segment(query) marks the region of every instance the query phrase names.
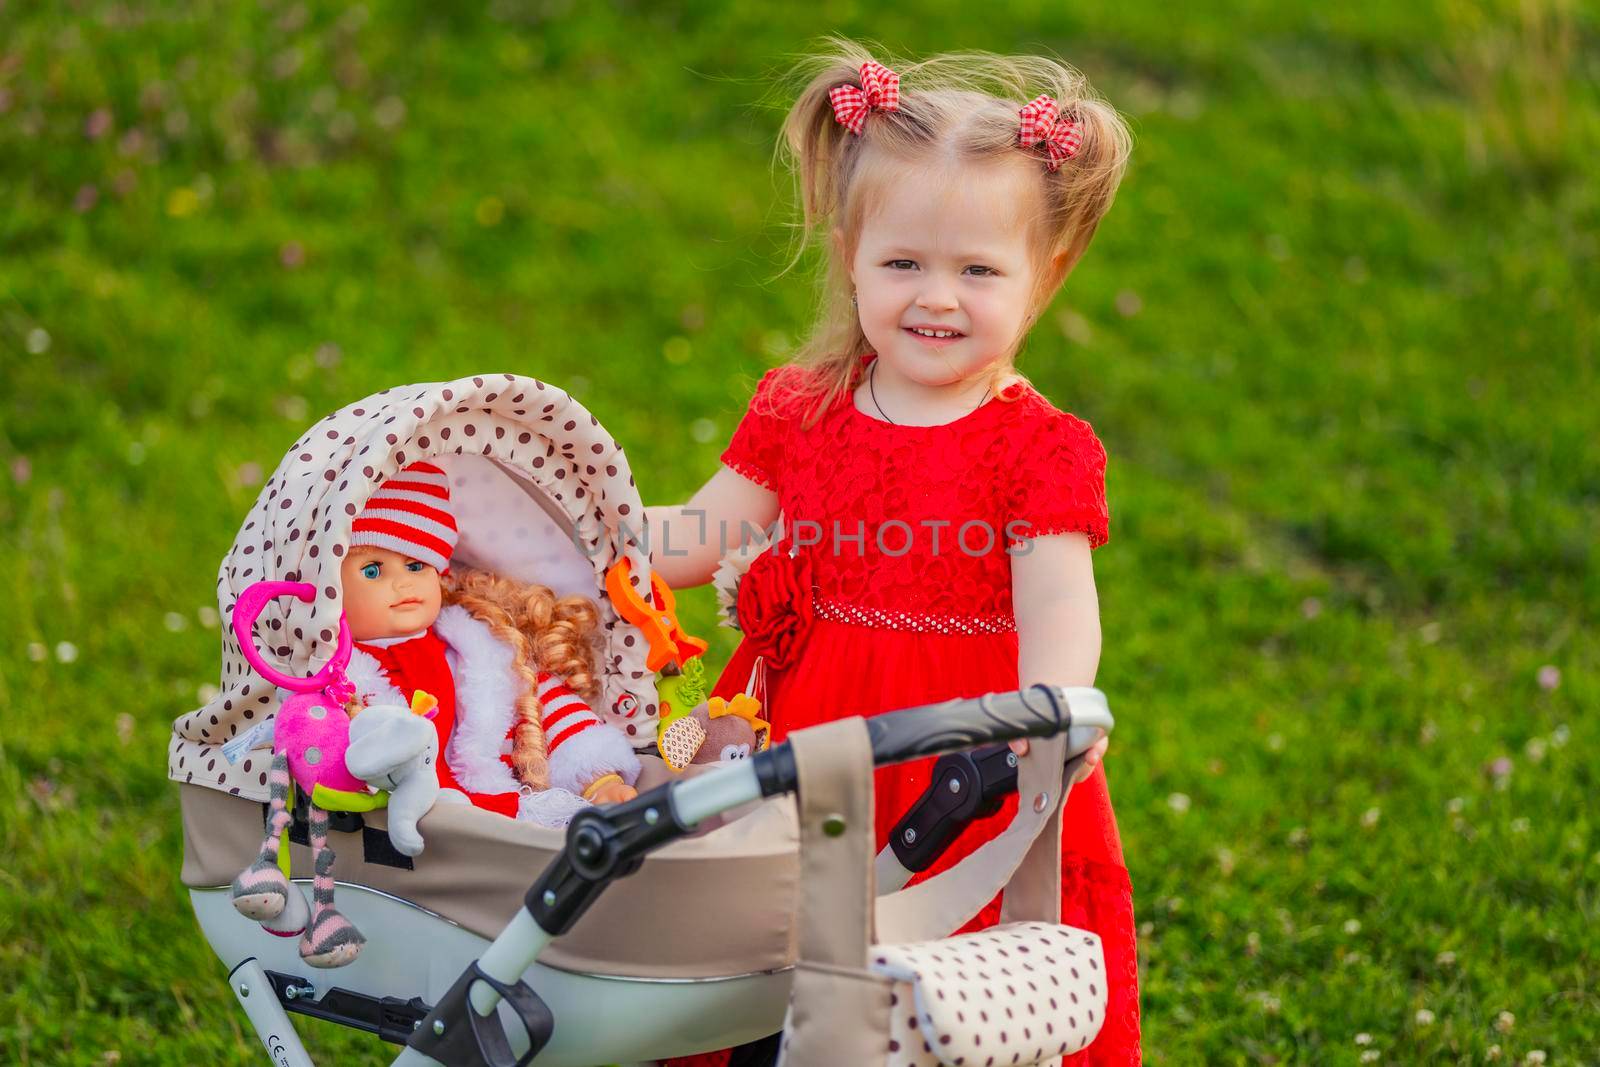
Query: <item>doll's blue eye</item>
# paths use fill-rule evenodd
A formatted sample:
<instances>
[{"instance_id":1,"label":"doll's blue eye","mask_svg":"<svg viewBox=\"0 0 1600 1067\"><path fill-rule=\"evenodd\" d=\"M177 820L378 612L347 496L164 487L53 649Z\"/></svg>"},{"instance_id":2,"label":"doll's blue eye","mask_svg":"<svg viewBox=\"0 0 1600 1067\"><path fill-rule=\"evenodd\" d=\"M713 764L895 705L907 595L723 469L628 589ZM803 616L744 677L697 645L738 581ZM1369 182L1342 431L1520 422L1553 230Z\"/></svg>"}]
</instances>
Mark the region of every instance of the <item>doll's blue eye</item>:
<instances>
[{"instance_id":1,"label":"doll's blue eye","mask_svg":"<svg viewBox=\"0 0 1600 1067\"><path fill-rule=\"evenodd\" d=\"M368 563L361 568L361 574L366 578L370 580L374 580L378 578L380 573L380 564L376 563Z\"/></svg>"},{"instance_id":2,"label":"doll's blue eye","mask_svg":"<svg viewBox=\"0 0 1600 1067\"><path fill-rule=\"evenodd\" d=\"M407 562L406 569L411 572L416 573L421 572L427 565L419 561L412 560Z\"/></svg>"}]
</instances>

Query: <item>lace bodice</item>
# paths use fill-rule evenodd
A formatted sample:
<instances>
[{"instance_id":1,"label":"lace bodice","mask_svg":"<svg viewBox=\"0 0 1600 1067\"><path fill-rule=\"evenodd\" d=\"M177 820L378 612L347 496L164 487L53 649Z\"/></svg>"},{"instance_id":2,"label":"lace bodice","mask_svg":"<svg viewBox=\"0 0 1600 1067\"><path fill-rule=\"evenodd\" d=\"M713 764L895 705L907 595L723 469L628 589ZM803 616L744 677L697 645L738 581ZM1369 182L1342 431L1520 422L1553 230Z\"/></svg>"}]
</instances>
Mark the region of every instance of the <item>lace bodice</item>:
<instances>
[{"instance_id":1,"label":"lace bodice","mask_svg":"<svg viewBox=\"0 0 1600 1067\"><path fill-rule=\"evenodd\" d=\"M794 388L803 371L781 367L766 374L721 460L730 468L777 493L789 536L810 555L818 605L834 602L882 612L958 617L1010 618L1012 605L1009 551L1026 551L1026 537L1081 530L1096 548L1109 536L1104 488L1105 452L1087 422L1058 410L1030 386L1020 382L955 422L925 428L890 424L859 411L848 394L809 427L802 426L803 400Z\"/></svg>"}]
</instances>

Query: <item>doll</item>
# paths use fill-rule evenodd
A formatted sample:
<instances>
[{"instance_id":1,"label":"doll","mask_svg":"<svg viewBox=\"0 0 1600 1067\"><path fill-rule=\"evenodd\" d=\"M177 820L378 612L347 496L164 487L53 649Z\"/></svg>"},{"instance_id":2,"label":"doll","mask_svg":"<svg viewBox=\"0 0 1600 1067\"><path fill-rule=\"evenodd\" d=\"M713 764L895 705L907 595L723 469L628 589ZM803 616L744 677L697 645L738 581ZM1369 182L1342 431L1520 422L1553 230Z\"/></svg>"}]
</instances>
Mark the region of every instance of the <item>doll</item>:
<instances>
[{"instance_id":1,"label":"doll","mask_svg":"<svg viewBox=\"0 0 1600 1067\"><path fill-rule=\"evenodd\" d=\"M439 700L434 720L441 748L437 765L441 803L467 803L511 817L559 827L587 803L613 803L631 799L641 764L623 733L600 720L587 704L598 692L594 639L600 622L597 605L582 597L557 598L550 590L481 572L451 573L449 560L457 539L446 473L430 463L413 462L380 486L353 522L351 544L341 563L344 610L356 643L347 672L360 700L370 704L404 704L420 689Z\"/></svg>"}]
</instances>

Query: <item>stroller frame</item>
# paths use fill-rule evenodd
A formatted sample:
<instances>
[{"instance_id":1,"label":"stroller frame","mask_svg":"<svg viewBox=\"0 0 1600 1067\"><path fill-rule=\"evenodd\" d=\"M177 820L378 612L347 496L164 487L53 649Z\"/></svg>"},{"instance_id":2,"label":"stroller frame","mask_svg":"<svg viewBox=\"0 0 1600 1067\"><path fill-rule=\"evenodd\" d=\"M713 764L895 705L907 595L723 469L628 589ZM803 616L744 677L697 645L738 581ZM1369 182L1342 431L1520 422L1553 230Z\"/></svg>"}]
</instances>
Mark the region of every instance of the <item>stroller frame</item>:
<instances>
[{"instance_id":1,"label":"stroller frame","mask_svg":"<svg viewBox=\"0 0 1600 1067\"><path fill-rule=\"evenodd\" d=\"M580 813L568 828L565 847L530 886L523 904L497 937L464 965L457 980L435 1005L349 993L336 987L320 992L309 980L266 970L253 954L237 962L228 980L274 1064L284 1067L315 1067L288 1018L291 1011L368 1031L404 1046L395 1065L443 1064L447 1067L501 1067L537 1063L554 1036L561 1012L539 995L539 954L557 937L571 929L611 883L636 871L646 855L690 833L703 820L760 799L790 794L799 786L794 756L786 743L757 756L698 777L669 782L626 803ZM875 767L1012 740L1068 734L1068 757L1077 757L1109 732L1114 722L1098 689L1035 686L1030 689L922 706L867 719ZM590 977L609 998L630 990L644 1007L651 997L651 981ZM758 978L777 1012L787 998L788 971L739 978ZM458 929L459 951L483 945L477 936ZM568 972L561 983L569 995L584 995ZM207 926L206 902L196 899L197 914ZM385 906L416 907L391 897Z\"/></svg>"}]
</instances>

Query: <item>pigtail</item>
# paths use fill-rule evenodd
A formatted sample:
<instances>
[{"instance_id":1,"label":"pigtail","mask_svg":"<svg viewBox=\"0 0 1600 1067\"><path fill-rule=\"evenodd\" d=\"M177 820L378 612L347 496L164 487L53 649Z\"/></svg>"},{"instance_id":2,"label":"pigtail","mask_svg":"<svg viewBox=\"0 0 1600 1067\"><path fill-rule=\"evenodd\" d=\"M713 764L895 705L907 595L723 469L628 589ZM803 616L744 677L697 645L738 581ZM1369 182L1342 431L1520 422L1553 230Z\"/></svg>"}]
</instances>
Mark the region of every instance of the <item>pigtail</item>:
<instances>
[{"instance_id":1,"label":"pigtail","mask_svg":"<svg viewBox=\"0 0 1600 1067\"><path fill-rule=\"evenodd\" d=\"M1131 156L1132 138L1125 123L1113 107L1095 96L1079 96L1062 105L1064 113L1069 114L1078 125L1082 141L1077 153L1047 179L1056 203L1052 221L1056 236L1052 253L1063 256L1062 269L1051 290L1058 286L1081 258L1113 202Z\"/></svg>"},{"instance_id":2,"label":"pigtail","mask_svg":"<svg viewBox=\"0 0 1600 1067\"><path fill-rule=\"evenodd\" d=\"M838 120L830 94L838 87L860 85L862 66L878 61L869 50L856 42L835 37L826 39L832 50L799 63L787 81L802 84L783 124L775 161L793 174L799 217L785 273L795 268L812 245L824 245L815 327L793 362L809 373L792 376L772 392L774 404L796 397L801 401L804 424L809 425L857 383L861 360L870 349L854 311L848 267L831 246L833 229L851 229L849 192L857 162L869 142L900 117L892 113L873 113L857 135Z\"/></svg>"}]
</instances>

